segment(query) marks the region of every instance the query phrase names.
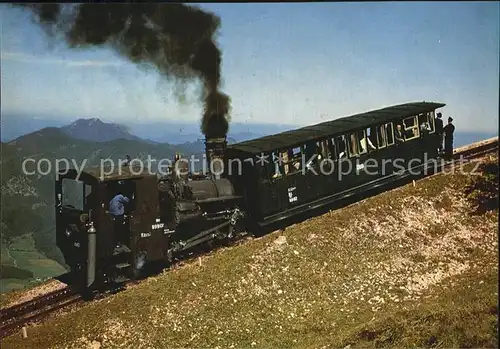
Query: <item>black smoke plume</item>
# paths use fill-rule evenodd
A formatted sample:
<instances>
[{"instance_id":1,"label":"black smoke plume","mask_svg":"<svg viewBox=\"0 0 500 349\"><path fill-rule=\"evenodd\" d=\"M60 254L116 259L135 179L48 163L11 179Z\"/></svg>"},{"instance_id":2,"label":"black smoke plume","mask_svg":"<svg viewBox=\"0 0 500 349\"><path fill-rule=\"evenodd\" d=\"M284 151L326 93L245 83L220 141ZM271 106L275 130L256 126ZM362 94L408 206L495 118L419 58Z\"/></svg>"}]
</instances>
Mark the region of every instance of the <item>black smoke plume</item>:
<instances>
[{"instance_id":1,"label":"black smoke plume","mask_svg":"<svg viewBox=\"0 0 500 349\"><path fill-rule=\"evenodd\" d=\"M198 8L181 4L150 3L144 4L108 4L15 4L33 12L36 21L52 36L62 35L70 48L110 47L133 63L140 64L149 64L155 67L163 77L186 81L198 78L203 82L203 92L204 112L200 130L207 136L227 134L229 120L230 98L219 90L220 85L221 53L215 39L221 20L213 14L205 12Z\"/></svg>"}]
</instances>

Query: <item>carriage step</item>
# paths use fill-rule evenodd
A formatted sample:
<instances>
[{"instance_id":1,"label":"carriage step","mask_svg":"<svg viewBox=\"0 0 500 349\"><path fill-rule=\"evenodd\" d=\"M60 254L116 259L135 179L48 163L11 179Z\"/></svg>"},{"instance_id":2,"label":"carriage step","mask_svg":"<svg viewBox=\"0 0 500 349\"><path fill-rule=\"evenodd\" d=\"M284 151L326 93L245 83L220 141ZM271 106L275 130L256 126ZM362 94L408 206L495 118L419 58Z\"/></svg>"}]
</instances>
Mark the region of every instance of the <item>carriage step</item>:
<instances>
[{"instance_id":1,"label":"carriage step","mask_svg":"<svg viewBox=\"0 0 500 349\"><path fill-rule=\"evenodd\" d=\"M118 263L120 264L116 264L115 267L115 268L119 269L123 269L131 266L131 264L127 263Z\"/></svg>"}]
</instances>

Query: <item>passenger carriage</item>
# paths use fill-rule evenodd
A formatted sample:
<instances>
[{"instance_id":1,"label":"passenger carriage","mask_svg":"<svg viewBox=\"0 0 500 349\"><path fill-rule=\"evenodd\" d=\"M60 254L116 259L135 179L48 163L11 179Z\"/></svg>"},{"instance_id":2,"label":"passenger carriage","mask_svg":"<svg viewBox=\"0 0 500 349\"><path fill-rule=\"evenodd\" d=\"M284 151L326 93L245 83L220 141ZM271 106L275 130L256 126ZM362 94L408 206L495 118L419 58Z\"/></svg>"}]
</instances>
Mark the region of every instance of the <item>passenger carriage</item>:
<instances>
[{"instance_id":1,"label":"passenger carriage","mask_svg":"<svg viewBox=\"0 0 500 349\"><path fill-rule=\"evenodd\" d=\"M418 102L398 105L338 119L228 146L226 163L227 175L233 183L236 191L245 197L247 213L260 225L264 226L310 210L331 204L335 201L368 189L385 184L412 173L425 171L428 165L435 163L438 156L437 149L438 141L434 124L435 110L446 105L441 103ZM398 124L402 126L404 142L399 144L395 137L395 131Z\"/></svg>"}]
</instances>

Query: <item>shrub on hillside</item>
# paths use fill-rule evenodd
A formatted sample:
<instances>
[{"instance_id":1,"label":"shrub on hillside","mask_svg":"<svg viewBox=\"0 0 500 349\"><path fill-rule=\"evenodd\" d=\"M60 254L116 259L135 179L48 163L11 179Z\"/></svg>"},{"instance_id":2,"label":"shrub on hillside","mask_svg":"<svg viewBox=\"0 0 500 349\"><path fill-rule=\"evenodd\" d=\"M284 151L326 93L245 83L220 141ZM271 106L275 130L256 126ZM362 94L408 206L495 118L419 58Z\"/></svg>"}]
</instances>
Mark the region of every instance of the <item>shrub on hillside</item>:
<instances>
[{"instance_id":1,"label":"shrub on hillside","mask_svg":"<svg viewBox=\"0 0 500 349\"><path fill-rule=\"evenodd\" d=\"M483 163L479 166L479 170L480 174L471 178L466 188L465 192L469 200L475 205L477 213L484 213L488 211L497 210L499 207L499 166L496 158L487 162Z\"/></svg>"}]
</instances>

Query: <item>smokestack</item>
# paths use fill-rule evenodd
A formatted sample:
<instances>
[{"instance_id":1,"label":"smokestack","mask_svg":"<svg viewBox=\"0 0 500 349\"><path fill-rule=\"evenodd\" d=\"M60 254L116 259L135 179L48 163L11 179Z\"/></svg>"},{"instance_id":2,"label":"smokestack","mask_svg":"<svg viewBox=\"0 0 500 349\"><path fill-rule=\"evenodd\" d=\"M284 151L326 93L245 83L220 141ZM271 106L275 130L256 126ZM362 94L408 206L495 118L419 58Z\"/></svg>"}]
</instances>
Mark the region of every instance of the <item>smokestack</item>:
<instances>
[{"instance_id":1,"label":"smokestack","mask_svg":"<svg viewBox=\"0 0 500 349\"><path fill-rule=\"evenodd\" d=\"M202 124L205 128L205 147L207 166L210 176L215 179L220 178L220 176L224 170L224 161L227 144L227 134L228 126L226 116L222 113L213 113L210 115L205 115L206 123Z\"/></svg>"},{"instance_id":2,"label":"smokestack","mask_svg":"<svg viewBox=\"0 0 500 349\"><path fill-rule=\"evenodd\" d=\"M211 177L215 179L219 179L224 171L224 157L226 149L227 143L227 139L225 135L221 137L213 137L211 138L207 136L205 138L205 147L207 164L209 172Z\"/></svg>"}]
</instances>

